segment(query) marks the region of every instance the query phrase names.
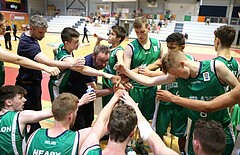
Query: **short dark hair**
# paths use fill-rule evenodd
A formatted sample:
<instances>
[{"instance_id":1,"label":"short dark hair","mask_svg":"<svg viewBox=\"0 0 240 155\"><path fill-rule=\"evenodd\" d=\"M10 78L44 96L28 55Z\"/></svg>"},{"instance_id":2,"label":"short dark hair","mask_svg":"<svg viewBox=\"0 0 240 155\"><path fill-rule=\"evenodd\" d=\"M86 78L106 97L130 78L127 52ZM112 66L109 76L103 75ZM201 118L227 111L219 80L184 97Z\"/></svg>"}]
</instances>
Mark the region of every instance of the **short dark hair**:
<instances>
[{"instance_id":1,"label":"short dark hair","mask_svg":"<svg viewBox=\"0 0 240 155\"><path fill-rule=\"evenodd\" d=\"M167 43L172 42L178 43L176 44L180 46L185 45L185 38L183 34L181 33L175 32L177 33L173 33L169 35L166 39L166 41Z\"/></svg>"},{"instance_id":2,"label":"short dark hair","mask_svg":"<svg viewBox=\"0 0 240 155\"><path fill-rule=\"evenodd\" d=\"M115 142L120 142L120 143L126 140L127 137L129 136L136 126L137 122L137 116L135 111L133 107L129 105L125 104L121 105L120 105L113 109L109 119L108 129L109 129L110 140L112 140Z\"/></svg>"},{"instance_id":3,"label":"short dark hair","mask_svg":"<svg viewBox=\"0 0 240 155\"><path fill-rule=\"evenodd\" d=\"M222 47L229 48L230 48L235 38L236 32L236 31L233 27L226 25L222 26L221 26L214 31L214 34L216 38L220 39L220 40Z\"/></svg>"},{"instance_id":4,"label":"short dark hair","mask_svg":"<svg viewBox=\"0 0 240 155\"><path fill-rule=\"evenodd\" d=\"M108 46L104 45L96 45L94 48L94 52L92 52L96 55L100 53L102 53L106 54L110 53L110 50Z\"/></svg>"},{"instance_id":5,"label":"short dark hair","mask_svg":"<svg viewBox=\"0 0 240 155\"><path fill-rule=\"evenodd\" d=\"M121 38L120 43L124 40L126 36L126 32L124 28L122 26L114 25L116 26L112 26L112 31L116 33L116 37L120 37Z\"/></svg>"},{"instance_id":6,"label":"short dark hair","mask_svg":"<svg viewBox=\"0 0 240 155\"><path fill-rule=\"evenodd\" d=\"M193 133L194 137L194 140L198 140L204 153L209 154L214 154L218 155L222 154L226 146L226 134L221 124L213 120L198 120L195 125L195 128Z\"/></svg>"},{"instance_id":7,"label":"short dark hair","mask_svg":"<svg viewBox=\"0 0 240 155\"><path fill-rule=\"evenodd\" d=\"M5 103L5 101L9 99L13 99L17 94L24 96L27 94L26 90L20 86L16 85L4 85L6 86L2 86L0 89L0 109L1 111L3 107L4 109Z\"/></svg>"},{"instance_id":8,"label":"short dark hair","mask_svg":"<svg viewBox=\"0 0 240 155\"><path fill-rule=\"evenodd\" d=\"M72 38L79 38L80 34L80 33L73 28L69 27L66 27L66 29L65 27L61 33L61 38L63 43L66 41L71 42Z\"/></svg>"}]
</instances>

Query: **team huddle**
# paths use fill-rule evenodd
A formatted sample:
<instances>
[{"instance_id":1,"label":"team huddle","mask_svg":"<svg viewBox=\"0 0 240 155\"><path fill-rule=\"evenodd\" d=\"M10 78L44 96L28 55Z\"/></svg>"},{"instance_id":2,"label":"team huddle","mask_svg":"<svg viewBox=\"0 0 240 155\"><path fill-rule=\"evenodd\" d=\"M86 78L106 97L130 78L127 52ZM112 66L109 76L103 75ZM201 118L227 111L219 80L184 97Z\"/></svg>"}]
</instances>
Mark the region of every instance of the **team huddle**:
<instances>
[{"instance_id":1,"label":"team huddle","mask_svg":"<svg viewBox=\"0 0 240 155\"><path fill-rule=\"evenodd\" d=\"M108 39L109 46L100 44L103 38L98 37L93 52L85 57L74 58L73 52L79 47L80 34L74 28L66 27L61 33L62 44L53 50L54 60L49 59L41 50L38 41L43 39L48 27L46 20L41 16L35 15L30 18L30 29L21 35L17 51L17 55L6 52L0 47L0 61L14 63L20 65L15 85L5 85L0 88L0 155L13 154L17 155L24 154L30 155L51 154L64 154L105 155L126 154L131 140L134 136L135 130L139 130L140 135L136 143L136 150L141 154L149 154L144 147L144 142L147 142L152 152L157 155L178 154L164 144L163 139L171 123L171 133L178 138L178 143L181 154L229 155L238 150L240 146L235 145L235 137L234 132L236 125L232 128L231 117L228 109L239 102L239 80L240 68L239 64L230 54L230 49L236 34L235 29L230 26L221 26L214 31L214 47L218 56L212 60L197 61L194 57L189 54L184 53L185 43L185 36L180 33L172 33L166 39L168 51L164 54L161 42L148 36L149 29L147 17L136 17L133 25L137 38L124 47L120 46L126 35L126 30L121 26L112 26ZM53 108L47 110L42 110L41 96L43 91L41 87L42 75L42 69L51 75L48 86ZM95 123L91 125L94 119L94 102L98 96L102 98L102 109ZM54 116L54 126L48 129L41 128L40 121ZM102 149L99 144L102 137L107 137L108 141L106 148ZM4 17L0 13L0 33L4 35ZM0 84L4 85L4 64L0 63L2 69L0 75ZM97 77L102 76L102 89L97 88ZM191 119L190 132L186 133L188 119ZM152 130L149 120L154 122L156 131ZM238 111L238 104L233 108ZM188 135L188 143L185 142ZM91 91L86 92L87 88Z\"/></svg>"}]
</instances>

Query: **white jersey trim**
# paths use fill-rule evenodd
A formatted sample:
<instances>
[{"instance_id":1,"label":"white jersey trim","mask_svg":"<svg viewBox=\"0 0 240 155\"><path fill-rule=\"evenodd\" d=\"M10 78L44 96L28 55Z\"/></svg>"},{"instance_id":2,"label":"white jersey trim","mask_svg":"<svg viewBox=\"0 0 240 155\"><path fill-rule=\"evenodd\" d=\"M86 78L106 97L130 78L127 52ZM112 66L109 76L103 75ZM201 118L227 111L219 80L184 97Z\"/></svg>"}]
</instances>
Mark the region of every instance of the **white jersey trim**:
<instances>
[{"instance_id":1,"label":"white jersey trim","mask_svg":"<svg viewBox=\"0 0 240 155\"><path fill-rule=\"evenodd\" d=\"M11 137L12 143L12 147L15 155L19 155L19 153L17 149L16 140L16 134L17 124L17 120L19 115L19 111L18 113L16 113L13 119L12 128Z\"/></svg>"},{"instance_id":2,"label":"white jersey trim","mask_svg":"<svg viewBox=\"0 0 240 155\"><path fill-rule=\"evenodd\" d=\"M27 144L26 150L26 154L28 154L29 149L32 142L33 138L38 131L39 130L41 129L37 129L36 131L32 133L32 134L29 138Z\"/></svg>"},{"instance_id":3,"label":"white jersey trim","mask_svg":"<svg viewBox=\"0 0 240 155\"><path fill-rule=\"evenodd\" d=\"M76 133L73 147L71 155L75 155L77 151L79 143L79 132L78 131L74 132Z\"/></svg>"}]
</instances>

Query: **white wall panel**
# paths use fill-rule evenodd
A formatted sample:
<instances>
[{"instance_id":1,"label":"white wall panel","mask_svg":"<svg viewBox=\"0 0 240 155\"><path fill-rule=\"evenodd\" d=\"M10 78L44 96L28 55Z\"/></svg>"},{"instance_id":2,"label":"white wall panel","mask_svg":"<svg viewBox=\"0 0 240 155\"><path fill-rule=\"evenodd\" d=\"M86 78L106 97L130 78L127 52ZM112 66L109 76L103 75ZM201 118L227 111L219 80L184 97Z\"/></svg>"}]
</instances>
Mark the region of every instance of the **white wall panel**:
<instances>
[{"instance_id":1,"label":"white wall panel","mask_svg":"<svg viewBox=\"0 0 240 155\"><path fill-rule=\"evenodd\" d=\"M233 0L203 0L203 5L208 5L223 6L227 6L231 3L229 2Z\"/></svg>"},{"instance_id":2,"label":"white wall panel","mask_svg":"<svg viewBox=\"0 0 240 155\"><path fill-rule=\"evenodd\" d=\"M31 15L31 11L32 9L35 13L35 11L39 11L41 13L45 13L46 10L45 5L45 0L28 0L28 11Z\"/></svg>"},{"instance_id":3,"label":"white wall panel","mask_svg":"<svg viewBox=\"0 0 240 155\"><path fill-rule=\"evenodd\" d=\"M196 7L196 3L167 3L166 10L170 10L170 14L175 14L176 16L176 20L178 21L182 21L184 20L184 16L187 15L194 16L197 11L196 9L198 9L198 7Z\"/></svg>"}]
</instances>

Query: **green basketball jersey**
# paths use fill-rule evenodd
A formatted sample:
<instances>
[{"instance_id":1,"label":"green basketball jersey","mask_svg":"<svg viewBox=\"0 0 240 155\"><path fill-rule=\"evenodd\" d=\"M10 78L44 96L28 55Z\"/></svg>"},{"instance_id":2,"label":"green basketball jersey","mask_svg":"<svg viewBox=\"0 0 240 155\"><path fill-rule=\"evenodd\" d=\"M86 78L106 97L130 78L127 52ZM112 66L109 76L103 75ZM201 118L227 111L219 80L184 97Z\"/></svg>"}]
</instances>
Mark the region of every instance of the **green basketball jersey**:
<instances>
[{"instance_id":1,"label":"green basketball jersey","mask_svg":"<svg viewBox=\"0 0 240 155\"><path fill-rule=\"evenodd\" d=\"M235 76L237 78L239 77L240 71L240 67L238 61L236 61L232 56L230 60L225 59L224 57L219 56L214 59L217 60L218 60L224 63L232 72ZM240 124L239 110L239 106L240 105L236 104L235 105L232 112L231 113L231 120L233 128L233 130L235 134L236 136L238 132L236 128L237 125ZM231 90L229 86L228 85L226 91L230 91Z\"/></svg>"},{"instance_id":2,"label":"green basketball jersey","mask_svg":"<svg viewBox=\"0 0 240 155\"><path fill-rule=\"evenodd\" d=\"M66 155L76 155L78 154L79 140L79 133L77 130L76 132L69 130L67 130L58 136L56 137L49 137L48 134L48 129L37 129L39 130L35 131L29 139L27 145L26 150L26 154L43 154Z\"/></svg>"},{"instance_id":3,"label":"green basketball jersey","mask_svg":"<svg viewBox=\"0 0 240 155\"><path fill-rule=\"evenodd\" d=\"M110 74L116 75L116 69L115 71L114 66L117 62L118 61L117 58L116 54L118 50L124 50L122 46L119 46L111 50L108 64L107 65L104 69L103 71ZM102 80L102 89L105 89L113 87L112 81L109 79L103 77ZM113 93L102 97L102 103L103 107L109 102L113 95Z\"/></svg>"},{"instance_id":4,"label":"green basketball jersey","mask_svg":"<svg viewBox=\"0 0 240 155\"><path fill-rule=\"evenodd\" d=\"M48 84L49 88L50 96L52 101L60 94L66 90L67 83L70 75L71 71L72 70L68 69L63 72L62 72L57 76L51 76ZM73 55L68 53L65 49L61 48L64 46L60 45L58 49L57 54L55 56L55 60L63 61L65 58L69 57L73 57Z\"/></svg>"},{"instance_id":5,"label":"green basketball jersey","mask_svg":"<svg viewBox=\"0 0 240 155\"><path fill-rule=\"evenodd\" d=\"M83 153L83 155L102 155L102 150L100 146L101 145L96 144L98 145L94 145L87 148Z\"/></svg>"},{"instance_id":6,"label":"green basketball jersey","mask_svg":"<svg viewBox=\"0 0 240 155\"><path fill-rule=\"evenodd\" d=\"M177 80L179 88L179 94L180 96L196 100L202 100L209 101L222 94L225 93L225 87L220 83L218 78L215 73L215 61L213 60L208 60L200 62L200 67L199 72L196 78L187 78L189 79L178 78ZM212 119L219 122L223 124L229 122L230 120L229 114L227 109L220 110L215 112L207 113L200 112L188 109L185 109L188 115L194 122L198 120L198 119L205 118Z\"/></svg>"},{"instance_id":7,"label":"green basketball jersey","mask_svg":"<svg viewBox=\"0 0 240 155\"><path fill-rule=\"evenodd\" d=\"M232 56L230 60L227 60L223 57L219 56L213 59L218 60L224 63L230 71L234 74L236 78L238 78L240 73L240 67L238 61L234 58ZM230 91L231 90L229 86L227 86L226 91Z\"/></svg>"},{"instance_id":8,"label":"green basketball jersey","mask_svg":"<svg viewBox=\"0 0 240 155\"><path fill-rule=\"evenodd\" d=\"M232 56L230 60L227 60L223 57L219 56L213 59L218 60L222 62L232 71L236 78L238 78L240 73L240 67L238 61L234 58Z\"/></svg>"},{"instance_id":9,"label":"green basketball jersey","mask_svg":"<svg viewBox=\"0 0 240 155\"><path fill-rule=\"evenodd\" d=\"M161 85L161 89L163 90L167 90L173 94L178 95L179 95L178 84L176 81L174 82L169 84L163 85ZM169 105L180 106L171 102L168 102L160 101L160 104L167 105ZM186 57L190 60L194 60L196 59L192 56L188 54L185 54Z\"/></svg>"},{"instance_id":10,"label":"green basketball jersey","mask_svg":"<svg viewBox=\"0 0 240 155\"><path fill-rule=\"evenodd\" d=\"M4 64L1 60L0 62L0 88L3 84L4 86L5 80L5 73Z\"/></svg>"},{"instance_id":11,"label":"green basketball jersey","mask_svg":"<svg viewBox=\"0 0 240 155\"><path fill-rule=\"evenodd\" d=\"M133 69L142 66L146 66L153 63L154 62L160 57L161 48L161 44L159 40L153 38L149 38L151 43L151 44L149 49L144 49L137 39L136 39L129 44L128 44L132 49L133 53L132 54L132 60L131 62L130 69ZM147 88L147 86L140 85L140 84L135 81L132 80L131 83L132 83L134 87L139 88Z\"/></svg>"},{"instance_id":12,"label":"green basketball jersey","mask_svg":"<svg viewBox=\"0 0 240 155\"><path fill-rule=\"evenodd\" d=\"M119 46L117 47L112 50L111 51L108 64L106 66L103 71L110 74L116 75L116 69L115 71L114 66L117 62L118 61L117 58L116 54L118 50L124 50L122 46ZM103 81L104 88L109 88L113 86L113 85L110 79L102 78L102 83Z\"/></svg>"},{"instance_id":13,"label":"green basketball jersey","mask_svg":"<svg viewBox=\"0 0 240 155\"><path fill-rule=\"evenodd\" d=\"M19 113L21 112L10 111L1 116L0 114L0 154L3 155L21 155L23 154L22 149L22 145L23 137L20 132L19 127L18 118L19 120Z\"/></svg>"}]
</instances>

